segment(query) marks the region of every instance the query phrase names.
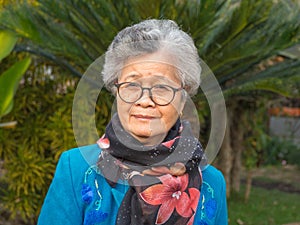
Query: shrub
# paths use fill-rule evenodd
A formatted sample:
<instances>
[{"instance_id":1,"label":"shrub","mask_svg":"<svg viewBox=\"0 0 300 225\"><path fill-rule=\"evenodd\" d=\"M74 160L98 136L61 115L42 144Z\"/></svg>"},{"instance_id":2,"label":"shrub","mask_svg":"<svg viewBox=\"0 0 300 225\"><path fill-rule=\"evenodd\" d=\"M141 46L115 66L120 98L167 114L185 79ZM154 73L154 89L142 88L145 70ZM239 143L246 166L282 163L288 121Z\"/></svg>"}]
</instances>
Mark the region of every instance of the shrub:
<instances>
[{"instance_id":1,"label":"shrub","mask_svg":"<svg viewBox=\"0 0 300 225\"><path fill-rule=\"evenodd\" d=\"M264 147L264 164L269 164L274 165L284 163L294 164L298 164L299 165L300 148L291 141L287 139L281 139L277 137L271 137Z\"/></svg>"},{"instance_id":2,"label":"shrub","mask_svg":"<svg viewBox=\"0 0 300 225\"><path fill-rule=\"evenodd\" d=\"M72 126L72 105L77 79L63 75L62 71L53 71L54 74L59 74L59 76L45 75L45 65L34 65L36 69L31 68L31 72L27 73L16 95L14 108L12 112L4 118L11 120L16 120L18 123L16 127L12 129L0 129L0 159L3 163L4 175L0 178L1 194L0 207L9 212L12 218L18 216L28 223L33 224L36 220L45 195L52 179L56 164L61 153L66 150L77 146L73 133ZM104 131L106 125L110 117L111 100L108 93L104 93L98 101L96 112L97 127L100 133Z\"/></svg>"}]
</instances>

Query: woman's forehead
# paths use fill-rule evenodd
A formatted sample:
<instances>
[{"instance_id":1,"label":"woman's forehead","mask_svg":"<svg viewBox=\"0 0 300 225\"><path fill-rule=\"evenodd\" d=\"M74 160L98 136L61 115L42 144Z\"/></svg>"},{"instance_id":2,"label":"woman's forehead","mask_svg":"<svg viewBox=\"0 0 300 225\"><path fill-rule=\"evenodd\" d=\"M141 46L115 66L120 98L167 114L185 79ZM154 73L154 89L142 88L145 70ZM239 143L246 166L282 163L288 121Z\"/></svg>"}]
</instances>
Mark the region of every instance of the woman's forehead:
<instances>
[{"instance_id":1,"label":"woman's forehead","mask_svg":"<svg viewBox=\"0 0 300 225\"><path fill-rule=\"evenodd\" d=\"M176 85L180 84L180 82L177 78L177 77L172 78L169 76L162 75L156 74L150 74L152 75L145 76L139 75L135 75L124 77L123 76L122 82L136 82L142 84L163 84L172 85Z\"/></svg>"},{"instance_id":2,"label":"woman's forehead","mask_svg":"<svg viewBox=\"0 0 300 225\"><path fill-rule=\"evenodd\" d=\"M124 66L120 74L119 80L132 80L148 78L146 79L152 79L156 81L160 80L163 81L169 81L177 83L181 83L181 81L178 76L178 72L176 68L172 65L168 63L162 62L160 61L139 60L135 61L131 61Z\"/></svg>"},{"instance_id":3,"label":"woman's forehead","mask_svg":"<svg viewBox=\"0 0 300 225\"><path fill-rule=\"evenodd\" d=\"M145 82L150 83L156 83L175 84L181 84L181 82L175 70L173 69L162 70L152 69L148 70L148 69L137 70L128 68L128 69L123 70L120 77L119 76L119 81L126 82L133 82L131 81L143 83Z\"/></svg>"},{"instance_id":4,"label":"woman's forehead","mask_svg":"<svg viewBox=\"0 0 300 225\"><path fill-rule=\"evenodd\" d=\"M169 51L163 50L159 50L159 51L151 53L147 53L140 55L136 56L132 56L126 59L125 64L126 65L141 63L152 63L165 64L171 66L176 67L175 56L170 53Z\"/></svg>"}]
</instances>

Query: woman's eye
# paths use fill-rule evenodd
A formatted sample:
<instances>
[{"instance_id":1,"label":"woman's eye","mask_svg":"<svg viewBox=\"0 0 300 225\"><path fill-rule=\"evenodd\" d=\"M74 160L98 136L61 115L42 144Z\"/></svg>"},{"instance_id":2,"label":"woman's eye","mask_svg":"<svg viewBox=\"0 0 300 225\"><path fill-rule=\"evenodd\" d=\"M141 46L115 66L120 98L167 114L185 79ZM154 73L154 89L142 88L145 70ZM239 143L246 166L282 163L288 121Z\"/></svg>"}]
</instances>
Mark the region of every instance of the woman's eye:
<instances>
[{"instance_id":1,"label":"woman's eye","mask_svg":"<svg viewBox=\"0 0 300 225\"><path fill-rule=\"evenodd\" d=\"M136 83L128 83L124 86L127 87L139 87L140 85Z\"/></svg>"},{"instance_id":2,"label":"woman's eye","mask_svg":"<svg viewBox=\"0 0 300 225\"><path fill-rule=\"evenodd\" d=\"M164 91L165 90L169 90L170 88L168 86L164 85L155 85L154 88L158 90Z\"/></svg>"}]
</instances>

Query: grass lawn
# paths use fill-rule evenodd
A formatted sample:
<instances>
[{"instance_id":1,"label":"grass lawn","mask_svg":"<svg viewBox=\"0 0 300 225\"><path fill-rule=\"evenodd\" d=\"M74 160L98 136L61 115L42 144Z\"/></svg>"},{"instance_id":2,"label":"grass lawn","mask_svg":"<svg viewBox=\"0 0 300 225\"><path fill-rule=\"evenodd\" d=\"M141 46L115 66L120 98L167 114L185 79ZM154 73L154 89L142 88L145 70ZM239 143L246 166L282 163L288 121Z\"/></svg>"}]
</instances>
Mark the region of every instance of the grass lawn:
<instances>
[{"instance_id":1,"label":"grass lawn","mask_svg":"<svg viewBox=\"0 0 300 225\"><path fill-rule=\"evenodd\" d=\"M245 186L242 185L241 192L239 193L232 194L231 198L228 200L229 222L230 225L279 225L286 224L294 222L300 222L300 194L293 194L280 191L276 190L267 190L262 188L252 187L251 191L251 195L248 203L245 203L243 193L244 195Z\"/></svg>"}]
</instances>

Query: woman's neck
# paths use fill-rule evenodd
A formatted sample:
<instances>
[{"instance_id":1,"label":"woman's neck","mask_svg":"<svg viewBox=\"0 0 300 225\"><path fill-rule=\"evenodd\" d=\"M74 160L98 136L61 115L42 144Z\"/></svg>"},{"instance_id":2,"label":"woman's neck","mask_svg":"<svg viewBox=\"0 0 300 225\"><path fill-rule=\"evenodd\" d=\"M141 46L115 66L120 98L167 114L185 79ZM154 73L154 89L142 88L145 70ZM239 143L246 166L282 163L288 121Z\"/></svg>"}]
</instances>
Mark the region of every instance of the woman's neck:
<instances>
[{"instance_id":1,"label":"woman's neck","mask_svg":"<svg viewBox=\"0 0 300 225\"><path fill-rule=\"evenodd\" d=\"M152 136L139 136L132 134L131 134L132 136L144 145L147 146L156 146L158 145L165 139L166 135L166 133L164 136L164 134Z\"/></svg>"}]
</instances>

